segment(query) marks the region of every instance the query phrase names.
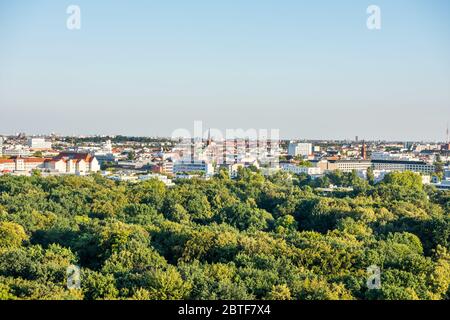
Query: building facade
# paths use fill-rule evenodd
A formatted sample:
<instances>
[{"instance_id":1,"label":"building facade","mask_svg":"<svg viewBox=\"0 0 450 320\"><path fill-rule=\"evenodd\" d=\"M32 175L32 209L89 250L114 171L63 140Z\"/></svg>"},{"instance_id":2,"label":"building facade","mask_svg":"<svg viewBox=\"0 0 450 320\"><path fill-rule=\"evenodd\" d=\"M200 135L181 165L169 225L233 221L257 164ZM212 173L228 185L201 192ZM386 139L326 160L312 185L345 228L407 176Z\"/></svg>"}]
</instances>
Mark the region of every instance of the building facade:
<instances>
[{"instance_id":1,"label":"building facade","mask_svg":"<svg viewBox=\"0 0 450 320\"><path fill-rule=\"evenodd\" d=\"M435 172L435 166L422 161L400 161L378 160L372 160L372 166L374 170L379 170L398 171L402 172L405 171L409 171L416 172L424 174L431 174Z\"/></svg>"},{"instance_id":2,"label":"building facade","mask_svg":"<svg viewBox=\"0 0 450 320\"><path fill-rule=\"evenodd\" d=\"M313 154L313 145L310 143L290 143L288 147L288 155L294 157L298 156L307 157Z\"/></svg>"},{"instance_id":3,"label":"building facade","mask_svg":"<svg viewBox=\"0 0 450 320\"><path fill-rule=\"evenodd\" d=\"M280 163L280 167L282 171L291 172L289 173L297 174L318 175L322 174L322 171L320 167L310 167L298 166L294 164L288 163Z\"/></svg>"},{"instance_id":4,"label":"building facade","mask_svg":"<svg viewBox=\"0 0 450 320\"><path fill-rule=\"evenodd\" d=\"M371 161L367 160L334 160L332 161L328 161L327 170L330 171L339 170L343 172L351 172L355 170L358 171L362 171L366 170L372 166L372 165Z\"/></svg>"},{"instance_id":5,"label":"building facade","mask_svg":"<svg viewBox=\"0 0 450 320\"><path fill-rule=\"evenodd\" d=\"M28 147L32 150L36 151L43 150L51 150L52 148L52 143L47 141L43 138L31 138L29 139L28 140Z\"/></svg>"},{"instance_id":6,"label":"building facade","mask_svg":"<svg viewBox=\"0 0 450 320\"><path fill-rule=\"evenodd\" d=\"M180 173L201 172L209 176L214 174L214 169L212 164L204 161L179 161L174 163L173 171L175 174Z\"/></svg>"},{"instance_id":7,"label":"building facade","mask_svg":"<svg viewBox=\"0 0 450 320\"><path fill-rule=\"evenodd\" d=\"M50 172L58 174L68 174L85 175L93 172L97 172L101 169L96 158L88 154L72 153L62 153L54 158L30 158L16 157L9 159L0 159L0 172L5 173L29 173L34 170L38 170Z\"/></svg>"}]
</instances>

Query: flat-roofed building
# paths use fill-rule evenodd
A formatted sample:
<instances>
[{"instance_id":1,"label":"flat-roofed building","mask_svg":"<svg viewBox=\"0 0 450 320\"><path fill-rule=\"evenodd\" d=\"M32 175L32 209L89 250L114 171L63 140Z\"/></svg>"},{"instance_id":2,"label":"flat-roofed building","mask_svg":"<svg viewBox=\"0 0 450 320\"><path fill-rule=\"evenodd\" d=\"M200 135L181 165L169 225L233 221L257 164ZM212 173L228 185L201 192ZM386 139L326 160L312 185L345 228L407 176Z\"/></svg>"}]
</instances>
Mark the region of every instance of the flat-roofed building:
<instances>
[{"instance_id":1,"label":"flat-roofed building","mask_svg":"<svg viewBox=\"0 0 450 320\"><path fill-rule=\"evenodd\" d=\"M450 190L450 180L444 180L438 183L433 183L432 185L436 187L437 189L442 190Z\"/></svg>"},{"instance_id":2,"label":"flat-roofed building","mask_svg":"<svg viewBox=\"0 0 450 320\"><path fill-rule=\"evenodd\" d=\"M339 170L343 172L351 172L355 170L357 171L361 171L366 170L372 166L372 164L370 160L331 160L333 161L328 161L327 171L332 171Z\"/></svg>"},{"instance_id":3,"label":"flat-roofed building","mask_svg":"<svg viewBox=\"0 0 450 320\"><path fill-rule=\"evenodd\" d=\"M398 171L402 172L405 171L409 171L421 173L426 174L431 174L435 172L435 166L422 161L403 161L381 160L372 160L372 165L374 170L379 170Z\"/></svg>"},{"instance_id":4,"label":"flat-roofed building","mask_svg":"<svg viewBox=\"0 0 450 320\"><path fill-rule=\"evenodd\" d=\"M31 138L29 139L28 140L28 145L30 149L31 150L35 151L44 150L51 150L52 148L52 143L45 140L47 139L43 138Z\"/></svg>"},{"instance_id":5,"label":"flat-roofed building","mask_svg":"<svg viewBox=\"0 0 450 320\"><path fill-rule=\"evenodd\" d=\"M322 171L320 167L313 167L299 166L294 164L288 163L280 163L280 166L281 170L295 174L300 174L304 173L308 175L318 175L322 174Z\"/></svg>"},{"instance_id":6,"label":"flat-roofed building","mask_svg":"<svg viewBox=\"0 0 450 320\"><path fill-rule=\"evenodd\" d=\"M298 156L307 157L313 154L313 145L310 143L290 143L288 147L288 155L294 157Z\"/></svg>"},{"instance_id":7,"label":"flat-roofed building","mask_svg":"<svg viewBox=\"0 0 450 320\"><path fill-rule=\"evenodd\" d=\"M187 172L185 173L194 172L202 172L207 175L213 175L214 173L214 169L211 163L208 163L204 161L179 161L174 163L173 171L176 175L178 173L182 173Z\"/></svg>"},{"instance_id":8,"label":"flat-roofed building","mask_svg":"<svg viewBox=\"0 0 450 320\"><path fill-rule=\"evenodd\" d=\"M169 160L164 160L152 165L151 168L152 172L157 173L165 174L169 174L170 175L174 173L174 166L173 161Z\"/></svg>"}]
</instances>

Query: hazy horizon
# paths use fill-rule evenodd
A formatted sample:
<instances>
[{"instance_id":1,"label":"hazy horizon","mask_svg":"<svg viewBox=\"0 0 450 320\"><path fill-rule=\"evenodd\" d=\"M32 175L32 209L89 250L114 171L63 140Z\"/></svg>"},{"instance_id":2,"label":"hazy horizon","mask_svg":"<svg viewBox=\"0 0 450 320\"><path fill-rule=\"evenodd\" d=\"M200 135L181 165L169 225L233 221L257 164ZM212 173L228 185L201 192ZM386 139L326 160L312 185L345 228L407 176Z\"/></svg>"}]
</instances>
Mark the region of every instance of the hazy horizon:
<instances>
[{"instance_id":1,"label":"hazy horizon","mask_svg":"<svg viewBox=\"0 0 450 320\"><path fill-rule=\"evenodd\" d=\"M133 1L123 2L75 0L71 1L26 0L0 2L0 134L23 132L34 134L55 132L64 135L170 136L175 129L184 128L192 131L194 120L202 120L205 128L279 129L282 139L351 140L358 136L360 140L415 141L445 142L445 128L450 118L450 2L442 0L357 1L351 0L338 1L325 0L313 2L288 0L244 1ZM381 8L382 30L368 30L366 8L373 3ZM66 29L68 5L78 5L81 9L81 30Z\"/></svg>"},{"instance_id":2,"label":"hazy horizon","mask_svg":"<svg viewBox=\"0 0 450 320\"><path fill-rule=\"evenodd\" d=\"M27 137L47 137L54 135L61 137L81 137L85 138L94 137L115 137L120 136L134 138L160 138L162 139L173 138L169 135L133 135L124 133L114 134L113 133L107 134L92 133L88 134L84 133L74 134L61 134L57 132L5 132L0 132L0 137L16 136L20 134L26 134ZM361 143L365 142L368 143L375 142L398 143L405 143L407 142L418 143L441 144L446 143L446 139L436 140L422 140L406 139L402 140L390 139L364 138L358 137L358 142ZM316 141L325 142L329 141L330 142L334 141L339 142L354 142L356 136L345 138L337 138L333 137L327 138L301 137L285 137L281 136L279 140L290 141L302 141L311 142ZM207 132L205 129L204 135L204 139L206 139ZM215 140L213 136L212 138L213 142Z\"/></svg>"}]
</instances>

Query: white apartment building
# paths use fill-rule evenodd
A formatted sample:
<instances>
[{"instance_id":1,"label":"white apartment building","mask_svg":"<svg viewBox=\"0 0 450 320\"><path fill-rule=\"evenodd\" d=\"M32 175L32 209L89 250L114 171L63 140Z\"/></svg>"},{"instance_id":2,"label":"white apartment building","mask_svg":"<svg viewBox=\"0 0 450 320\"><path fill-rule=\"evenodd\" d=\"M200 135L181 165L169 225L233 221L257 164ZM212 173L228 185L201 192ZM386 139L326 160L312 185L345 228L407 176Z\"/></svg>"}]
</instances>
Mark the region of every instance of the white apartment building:
<instances>
[{"instance_id":1,"label":"white apartment building","mask_svg":"<svg viewBox=\"0 0 450 320\"><path fill-rule=\"evenodd\" d=\"M307 157L313 154L313 145L310 143L290 143L288 147L288 155L294 157L298 156Z\"/></svg>"},{"instance_id":2,"label":"white apartment building","mask_svg":"<svg viewBox=\"0 0 450 320\"><path fill-rule=\"evenodd\" d=\"M289 172L295 174L302 174L304 173L308 175L318 175L322 174L322 171L320 167L310 167L298 166L294 164L286 163L281 163L280 166L283 172L284 171Z\"/></svg>"},{"instance_id":3,"label":"white apartment building","mask_svg":"<svg viewBox=\"0 0 450 320\"><path fill-rule=\"evenodd\" d=\"M173 170L174 174L180 173L187 172L185 173L192 172L202 172L209 176L214 174L214 169L212 164L204 161L179 161L174 163Z\"/></svg>"},{"instance_id":4,"label":"white apartment building","mask_svg":"<svg viewBox=\"0 0 450 320\"><path fill-rule=\"evenodd\" d=\"M45 169L47 163L51 159L35 158L22 158L19 157L11 159L0 159L0 172L6 173L21 172L30 172L37 169Z\"/></svg>"},{"instance_id":5,"label":"white apartment building","mask_svg":"<svg viewBox=\"0 0 450 320\"><path fill-rule=\"evenodd\" d=\"M445 179L450 179L450 168L446 167L444 170L444 175Z\"/></svg>"},{"instance_id":6,"label":"white apartment building","mask_svg":"<svg viewBox=\"0 0 450 320\"><path fill-rule=\"evenodd\" d=\"M3 150L3 156L14 157L27 157L31 154L29 149L26 147L19 145L17 145Z\"/></svg>"},{"instance_id":7,"label":"white apartment building","mask_svg":"<svg viewBox=\"0 0 450 320\"><path fill-rule=\"evenodd\" d=\"M387 160L396 161L411 161L415 159L412 155L400 153L379 152L372 152L371 157L372 160L384 160L389 161Z\"/></svg>"},{"instance_id":8,"label":"white apartment building","mask_svg":"<svg viewBox=\"0 0 450 320\"><path fill-rule=\"evenodd\" d=\"M92 172L100 171L100 167L98 162L95 157L93 157L88 154L71 154L63 153L53 159L49 158L26 158L18 157L10 159L0 159L0 172L7 173L18 173L22 172L29 173L34 170L39 170L48 171L61 174L68 174L85 175Z\"/></svg>"},{"instance_id":9,"label":"white apartment building","mask_svg":"<svg viewBox=\"0 0 450 320\"><path fill-rule=\"evenodd\" d=\"M378 183L382 181L388 174L392 172L393 171L387 170L373 170L374 180L375 183ZM425 184L430 184L431 182L431 176L429 175L421 175L422 183ZM364 179L367 179L367 170L365 171L359 171L357 172L358 176Z\"/></svg>"},{"instance_id":10,"label":"white apartment building","mask_svg":"<svg viewBox=\"0 0 450 320\"><path fill-rule=\"evenodd\" d=\"M148 174L146 175L141 175L138 177L139 181L144 181L152 179L156 179L162 182L167 186L173 186L174 184L171 179L170 180L167 176L159 174Z\"/></svg>"},{"instance_id":11,"label":"white apartment building","mask_svg":"<svg viewBox=\"0 0 450 320\"><path fill-rule=\"evenodd\" d=\"M0 159L0 173L5 173L14 172L16 168L16 165L14 160L8 159Z\"/></svg>"},{"instance_id":12,"label":"white apartment building","mask_svg":"<svg viewBox=\"0 0 450 320\"><path fill-rule=\"evenodd\" d=\"M28 139L28 147L32 150L51 150L52 148L52 144L51 142L47 142L44 138L32 138Z\"/></svg>"},{"instance_id":13,"label":"white apartment building","mask_svg":"<svg viewBox=\"0 0 450 320\"><path fill-rule=\"evenodd\" d=\"M410 171L424 174L428 175L435 172L435 166L422 161L407 161L385 160L337 160L333 161L329 161L327 164L327 170L330 171L339 170L345 172L352 172L353 170L360 171L365 171L371 166L373 170L384 171Z\"/></svg>"},{"instance_id":14,"label":"white apartment building","mask_svg":"<svg viewBox=\"0 0 450 320\"><path fill-rule=\"evenodd\" d=\"M372 164L371 161L367 160L338 160L334 161L329 161L328 163L327 170L331 171L338 170L342 171L343 172L351 172L354 170L358 171L362 171L367 170L370 166L371 168Z\"/></svg>"},{"instance_id":15,"label":"white apartment building","mask_svg":"<svg viewBox=\"0 0 450 320\"><path fill-rule=\"evenodd\" d=\"M373 170L374 182L377 183L381 182L385 177L386 175L390 173L390 171L384 170ZM367 180L367 170L360 170L362 171L357 171L358 178L359 177Z\"/></svg>"},{"instance_id":16,"label":"white apartment building","mask_svg":"<svg viewBox=\"0 0 450 320\"><path fill-rule=\"evenodd\" d=\"M96 172L100 171L100 166L98 161L94 155L87 153L62 152L49 163L49 169L56 172L70 174L84 175L92 172Z\"/></svg>"},{"instance_id":17,"label":"white apartment building","mask_svg":"<svg viewBox=\"0 0 450 320\"><path fill-rule=\"evenodd\" d=\"M428 164L422 161L398 161L376 160L372 160L372 165L374 170L379 170L398 171L402 172L405 171L409 171L421 173L426 174L431 174L435 172L435 165Z\"/></svg>"}]
</instances>

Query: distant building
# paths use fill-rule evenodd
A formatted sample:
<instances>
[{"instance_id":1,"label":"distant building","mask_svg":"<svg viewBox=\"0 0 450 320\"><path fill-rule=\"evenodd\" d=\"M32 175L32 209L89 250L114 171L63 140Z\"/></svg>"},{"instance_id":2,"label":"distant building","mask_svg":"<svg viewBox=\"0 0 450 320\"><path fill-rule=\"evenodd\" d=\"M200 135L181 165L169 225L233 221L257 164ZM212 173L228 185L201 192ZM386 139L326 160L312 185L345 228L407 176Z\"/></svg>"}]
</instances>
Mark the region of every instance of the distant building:
<instances>
[{"instance_id":1,"label":"distant building","mask_svg":"<svg viewBox=\"0 0 450 320\"><path fill-rule=\"evenodd\" d=\"M435 166L422 161L410 161L388 160L376 160L335 160L321 161L316 163L316 166L320 167L324 171L332 171L339 170L344 172L361 171L365 171L369 168L379 171L387 171L385 172L397 171L401 172L406 171L410 171L428 175L435 172Z\"/></svg>"},{"instance_id":2,"label":"distant building","mask_svg":"<svg viewBox=\"0 0 450 320\"><path fill-rule=\"evenodd\" d=\"M442 190L450 190L450 180L444 180L438 183L433 183L431 184L437 188L437 189Z\"/></svg>"},{"instance_id":3,"label":"distant building","mask_svg":"<svg viewBox=\"0 0 450 320\"><path fill-rule=\"evenodd\" d=\"M364 160L368 159L367 158L367 148L364 140L362 145L361 152L361 158Z\"/></svg>"},{"instance_id":4,"label":"distant building","mask_svg":"<svg viewBox=\"0 0 450 320\"><path fill-rule=\"evenodd\" d=\"M61 173L83 175L93 172L97 172L100 171L100 166L98 161L95 157L88 153L63 152L49 162L47 169Z\"/></svg>"},{"instance_id":5,"label":"distant building","mask_svg":"<svg viewBox=\"0 0 450 320\"><path fill-rule=\"evenodd\" d=\"M30 158L14 157L16 158L4 159L0 159L0 172L6 173L23 172L29 173L34 170L44 170L51 159L39 158Z\"/></svg>"},{"instance_id":6,"label":"distant building","mask_svg":"<svg viewBox=\"0 0 450 320\"><path fill-rule=\"evenodd\" d=\"M144 181L152 179L156 179L162 182L167 186L173 186L174 184L171 179L170 179L166 176L158 174L150 174L146 175L142 175L137 178L141 181Z\"/></svg>"},{"instance_id":7,"label":"distant building","mask_svg":"<svg viewBox=\"0 0 450 320\"><path fill-rule=\"evenodd\" d=\"M228 170L230 178L236 178L238 175L239 169L243 168L254 167L258 169L260 169L260 165L256 159L244 159L241 162L232 164L222 164L221 163L220 168L224 168Z\"/></svg>"},{"instance_id":8,"label":"distant building","mask_svg":"<svg viewBox=\"0 0 450 320\"><path fill-rule=\"evenodd\" d=\"M313 145L310 143L290 143L288 147L288 155L294 157L298 156L307 157L313 154Z\"/></svg>"},{"instance_id":9,"label":"distant building","mask_svg":"<svg viewBox=\"0 0 450 320\"><path fill-rule=\"evenodd\" d=\"M379 152L372 152L371 157L372 160L382 160L401 161L410 161L414 160L413 156L409 154L401 153L380 152Z\"/></svg>"},{"instance_id":10,"label":"distant building","mask_svg":"<svg viewBox=\"0 0 450 320\"><path fill-rule=\"evenodd\" d=\"M107 140L104 144L103 142L102 148L100 150L96 150L94 154L101 165L105 162L114 162L118 161L118 157L117 156L114 152L112 146L111 140Z\"/></svg>"},{"instance_id":11,"label":"distant building","mask_svg":"<svg viewBox=\"0 0 450 320\"><path fill-rule=\"evenodd\" d=\"M52 148L52 144L51 142L47 142L44 138L31 138L29 139L28 140L28 147L33 151L40 151L51 150Z\"/></svg>"},{"instance_id":12,"label":"distant building","mask_svg":"<svg viewBox=\"0 0 450 320\"><path fill-rule=\"evenodd\" d=\"M105 162L115 162L118 160L117 156L112 153L103 153L97 152L96 151L95 156L101 165L102 164Z\"/></svg>"},{"instance_id":13,"label":"distant building","mask_svg":"<svg viewBox=\"0 0 450 320\"><path fill-rule=\"evenodd\" d=\"M435 172L435 166L422 161L401 161L379 160L372 160L372 166L374 170L379 170L398 171L402 172L405 171L409 171L421 173L426 174L431 174Z\"/></svg>"},{"instance_id":14,"label":"distant building","mask_svg":"<svg viewBox=\"0 0 450 320\"><path fill-rule=\"evenodd\" d=\"M378 183L382 181L390 172L391 171L383 170L373 170L374 182L374 183ZM363 176L360 175L361 178L367 179L367 171L364 171L363 174Z\"/></svg>"},{"instance_id":15,"label":"distant building","mask_svg":"<svg viewBox=\"0 0 450 320\"><path fill-rule=\"evenodd\" d=\"M214 169L212 164L204 161L179 161L174 163L173 171L175 174L180 173L201 172L208 176L215 174L214 173Z\"/></svg>"},{"instance_id":16,"label":"distant building","mask_svg":"<svg viewBox=\"0 0 450 320\"><path fill-rule=\"evenodd\" d=\"M294 164L288 163L280 163L281 170L295 174L300 174L304 173L308 175L318 175L322 174L322 171L320 167L310 167L298 166Z\"/></svg>"},{"instance_id":17,"label":"distant building","mask_svg":"<svg viewBox=\"0 0 450 320\"><path fill-rule=\"evenodd\" d=\"M170 174L171 176L174 172L174 166L173 161L169 160L164 160L156 164L152 165L151 170L155 173L166 174Z\"/></svg>"},{"instance_id":18,"label":"distant building","mask_svg":"<svg viewBox=\"0 0 450 320\"><path fill-rule=\"evenodd\" d=\"M444 171L444 175L445 179L450 179L450 170L449 168L445 168Z\"/></svg>"},{"instance_id":19,"label":"distant building","mask_svg":"<svg viewBox=\"0 0 450 320\"><path fill-rule=\"evenodd\" d=\"M327 170L330 171L339 170L343 172L352 172L353 170L360 171L366 170L372 166L372 164L370 160L331 160L333 161L328 161Z\"/></svg>"},{"instance_id":20,"label":"distant building","mask_svg":"<svg viewBox=\"0 0 450 320\"><path fill-rule=\"evenodd\" d=\"M14 160L10 159L0 159L0 173L10 173L15 171L16 169L16 164Z\"/></svg>"},{"instance_id":21,"label":"distant building","mask_svg":"<svg viewBox=\"0 0 450 320\"><path fill-rule=\"evenodd\" d=\"M28 157L30 154L30 150L26 147L20 146L22 145L16 145L18 146L11 147L3 150L3 156L16 157Z\"/></svg>"}]
</instances>

